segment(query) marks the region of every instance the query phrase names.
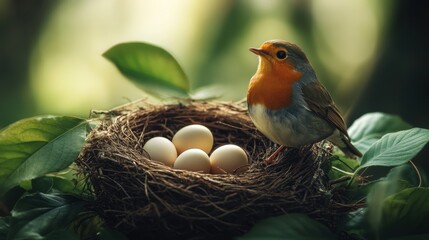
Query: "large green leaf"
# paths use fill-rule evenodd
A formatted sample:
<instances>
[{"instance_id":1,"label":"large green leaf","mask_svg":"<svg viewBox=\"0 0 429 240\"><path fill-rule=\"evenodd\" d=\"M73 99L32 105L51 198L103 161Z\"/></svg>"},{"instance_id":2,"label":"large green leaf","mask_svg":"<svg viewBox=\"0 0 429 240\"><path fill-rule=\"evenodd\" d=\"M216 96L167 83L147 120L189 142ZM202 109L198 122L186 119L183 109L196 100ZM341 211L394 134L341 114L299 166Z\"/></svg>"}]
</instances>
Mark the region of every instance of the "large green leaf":
<instances>
[{"instance_id":1,"label":"large green leaf","mask_svg":"<svg viewBox=\"0 0 429 240\"><path fill-rule=\"evenodd\" d=\"M429 140L429 130L420 128L413 128L413 129L401 131L384 135L381 139L374 143L363 156L361 162L359 169L371 166L397 166L405 163L412 159L427 143Z\"/></svg>"},{"instance_id":2,"label":"large green leaf","mask_svg":"<svg viewBox=\"0 0 429 240\"><path fill-rule=\"evenodd\" d=\"M352 124L348 130L349 135L353 141L353 143L360 151L364 153L368 150L370 146L384 135L388 133L404 130L410 129L412 126L401 119L399 116L376 112L374 113L369 113L364 115L358 119Z\"/></svg>"},{"instance_id":3,"label":"large green leaf","mask_svg":"<svg viewBox=\"0 0 429 240\"><path fill-rule=\"evenodd\" d=\"M254 226L248 233L238 239L243 240L262 240L269 239L274 240L293 239L297 240L326 239L337 239L337 237L324 225L312 219L306 215L302 214L288 214L278 217L274 217L263 220Z\"/></svg>"},{"instance_id":4,"label":"large green leaf","mask_svg":"<svg viewBox=\"0 0 429 240\"><path fill-rule=\"evenodd\" d=\"M77 157L84 143L86 132L86 121L80 118L60 116L45 116L43 117L37 117L21 120L7 127L0 132L0 196L13 187L18 185L23 181L33 179L44 175L48 173L55 172L63 169L70 165Z\"/></svg>"},{"instance_id":5,"label":"large green leaf","mask_svg":"<svg viewBox=\"0 0 429 240\"><path fill-rule=\"evenodd\" d=\"M74 197L62 194L50 194L38 193L36 194L27 196L18 201L11 213L12 215L7 239L60 239L57 237L61 236L61 239L76 239L76 236L68 230L70 224L83 209L85 202Z\"/></svg>"},{"instance_id":6,"label":"large green leaf","mask_svg":"<svg viewBox=\"0 0 429 240\"><path fill-rule=\"evenodd\" d=\"M370 229L374 234L378 236L381 234L382 222L382 208L384 200L387 196L391 194L391 190L389 187L390 185L388 181L380 181L373 186L370 190L366 199L368 207L366 213L366 217L370 227Z\"/></svg>"},{"instance_id":7,"label":"large green leaf","mask_svg":"<svg viewBox=\"0 0 429 240\"><path fill-rule=\"evenodd\" d=\"M406 189L407 185L401 180L395 177L399 176L395 176L392 178L388 178L385 180L380 181L374 184L371 188L367 196L367 205L368 207L365 216L367 222L373 235L380 237L379 236L383 235L383 229L385 224L384 211L383 211L386 199L391 196L402 190Z\"/></svg>"},{"instance_id":8,"label":"large green leaf","mask_svg":"<svg viewBox=\"0 0 429 240\"><path fill-rule=\"evenodd\" d=\"M429 226L429 189L425 188L407 188L385 199L383 206L383 224L384 234L390 236L394 236L414 234L429 234L429 229L426 227Z\"/></svg>"},{"instance_id":9,"label":"large green leaf","mask_svg":"<svg viewBox=\"0 0 429 240\"><path fill-rule=\"evenodd\" d=\"M426 203L429 198L429 191L425 188L413 188L411 184L407 181L404 178L410 169L404 165L393 168L386 177L372 185L367 197L367 209L365 218L373 237L378 239L388 236L397 236L397 235L429 233L425 232L417 231L416 225L420 225L423 216L427 216L426 223L429 219L429 203ZM413 215L417 211L422 211L420 215ZM406 216L408 216L407 222L403 222ZM421 194L414 194L414 191L417 191ZM390 233L395 232L395 234Z\"/></svg>"},{"instance_id":10,"label":"large green leaf","mask_svg":"<svg viewBox=\"0 0 429 240\"><path fill-rule=\"evenodd\" d=\"M102 55L115 64L115 65L123 75L133 81L136 85L144 90L151 92L163 91L180 93L182 95L186 95L189 91L189 82L184 72L174 57L164 49L147 43L137 42L117 44Z\"/></svg>"},{"instance_id":11,"label":"large green leaf","mask_svg":"<svg viewBox=\"0 0 429 240\"><path fill-rule=\"evenodd\" d=\"M394 185L400 182L384 181L375 186L370 192L367 199L368 203L367 220L374 237L379 238L386 239L390 237L394 237L410 235L429 234L427 227L429 223L429 190L426 188L405 188L401 189L397 187L391 187L392 183Z\"/></svg>"}]
</instances>

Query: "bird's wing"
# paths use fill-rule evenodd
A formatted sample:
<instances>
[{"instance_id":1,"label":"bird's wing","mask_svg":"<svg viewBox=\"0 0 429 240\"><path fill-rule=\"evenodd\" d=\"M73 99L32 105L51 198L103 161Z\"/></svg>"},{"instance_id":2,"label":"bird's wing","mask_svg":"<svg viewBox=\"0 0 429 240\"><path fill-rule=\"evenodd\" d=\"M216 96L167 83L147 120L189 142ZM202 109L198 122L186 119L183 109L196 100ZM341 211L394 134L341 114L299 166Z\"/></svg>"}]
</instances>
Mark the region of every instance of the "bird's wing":
<instances>
[{"instance_id":1,"label":"bird's wing","mask_svg":"<svg viewBox=\"0 0 429 240\"><path fill-rule=\"evenodd\" d=\"M324 119L326 119L329 123L337 128L341 132L349 139L350 138L347 132L347 128L343 118L340 113L338 108L337 108L330 95L324 86L318 82L313 82L307 84L302 87L303 97L309 108L313 112Z\"/></svg>"}]
</instances>

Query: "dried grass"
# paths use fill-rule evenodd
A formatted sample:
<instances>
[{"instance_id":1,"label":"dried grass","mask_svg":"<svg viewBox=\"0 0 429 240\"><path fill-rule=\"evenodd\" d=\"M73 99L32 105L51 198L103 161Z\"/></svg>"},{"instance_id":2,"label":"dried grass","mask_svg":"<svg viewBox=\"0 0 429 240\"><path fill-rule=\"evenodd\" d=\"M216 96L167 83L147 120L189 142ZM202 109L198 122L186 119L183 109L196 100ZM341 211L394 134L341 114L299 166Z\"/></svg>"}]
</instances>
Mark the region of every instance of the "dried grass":
<instances>
[{"instance_id":1,"label":"dried grass","mask_svg":"<svg viewBox=\"0 0 429 240\"><path fill-rule=\"evenodd\" d=\"M249 118L246 109L238 104L219 102L193 102L195 103L153 106L149 105L125 112L113 119L106 119L90 136L78 162L82 173L90 184L96 197L96 203L93 207L106 221L110 225L137 239L177 239L181 238L222 239L233 237L248 231L258 220L287 213L305 213L315 218L327 221L335 214L349 208L349 206L336 203L331 193L326 171L329 167L329 153L323 148L316 146L307 146L297 149L288 149L281 153L279 161L267 166L262 160L266 158L278 147L259 133ZM182 127L196 123L205 125L212 131L215 138L215 148L224 144L231 143L241 146L247 151L251 163L245 173L237 175L219 174L205 174L173 169L148 159L142 148L146 140L156 136L163 136L171 139L175 132Z\"/></svg>"}]
</instances>

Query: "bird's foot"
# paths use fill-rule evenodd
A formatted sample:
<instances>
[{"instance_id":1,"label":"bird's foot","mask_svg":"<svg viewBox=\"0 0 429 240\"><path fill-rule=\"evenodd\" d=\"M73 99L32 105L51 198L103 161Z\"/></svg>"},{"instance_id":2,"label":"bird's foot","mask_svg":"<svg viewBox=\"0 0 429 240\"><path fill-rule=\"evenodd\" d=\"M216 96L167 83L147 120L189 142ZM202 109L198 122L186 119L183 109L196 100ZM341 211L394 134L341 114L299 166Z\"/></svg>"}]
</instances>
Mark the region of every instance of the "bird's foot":
<instances>
[{"instance_id":1,"label":"bird's foot","mask_svg":"<svg viewBox=\"0 0 429 240\"><path fill-rule=\"evenodd\" d=\"M281 145L277 150L266 159L263 161L267 164L271 164L277 156L285 147L284 145Z\"/></svg>"}]
</instances>

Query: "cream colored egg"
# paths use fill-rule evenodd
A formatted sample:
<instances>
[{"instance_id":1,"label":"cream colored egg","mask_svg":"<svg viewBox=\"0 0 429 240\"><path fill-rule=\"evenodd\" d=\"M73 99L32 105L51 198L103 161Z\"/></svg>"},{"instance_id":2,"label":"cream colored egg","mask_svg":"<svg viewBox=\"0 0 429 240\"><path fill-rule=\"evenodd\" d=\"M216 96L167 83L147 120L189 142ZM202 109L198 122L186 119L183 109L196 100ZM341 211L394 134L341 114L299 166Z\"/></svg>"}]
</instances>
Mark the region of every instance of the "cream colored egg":
<instances>
[{"instance_id":1,"label":"cream colored egg","mask_svg":"<svg viewBox=\"0 0 429 240\"><path fill-rule=\"evenodd\" d=\"M217 174L226 173L230 173L243 172L248 164L248 158L244 150L240 147L236 145L231 144L225 145L220 147L213 151L213 152L210 156L211 169L211 173Z\"/></svg>"},{"instance_id":2,"label":"cream colored egg","mask_svg":"<svg viewBox=\"0 0 429 240\"><path fill-rule=\"evenodd\" d=\"M178 154L179 154L189 149L196 148L202 150L208 154L211 150L213 145L213 136L210 130L206 127L202 125L197 124L193 124L182 128L178 131L176 133L173 137L172 142L176 147Z\"/></svg>"},{"instance_id":3,"label":"cream colored egg","mask_svg":"<svg viewBox=\"0 0 429 240\"><path fill-rule=\"evenodd\" d=\"M149 155L151 160L159 161L160 162L165 164L166 165L172 167L177 157L177 153L176 149L174 145L171 141L166 138L162 137L154 137L147 141L143 147L143 148Z\"/></svg>"},{"instance_id":4,"label":"cream colored egg","mask_svg":"<svg viewBox=\"0 0 429 240\"><path fill-rule=\"evenodd\" d=\"M188 149L179 155L176 160L174 164L174 169L179 169L197 172L208 173L210 172L210 161L209 157L203 150L199 149Z\"/></svg>"}]
</instances>

